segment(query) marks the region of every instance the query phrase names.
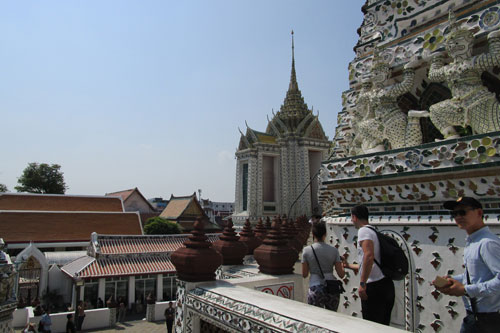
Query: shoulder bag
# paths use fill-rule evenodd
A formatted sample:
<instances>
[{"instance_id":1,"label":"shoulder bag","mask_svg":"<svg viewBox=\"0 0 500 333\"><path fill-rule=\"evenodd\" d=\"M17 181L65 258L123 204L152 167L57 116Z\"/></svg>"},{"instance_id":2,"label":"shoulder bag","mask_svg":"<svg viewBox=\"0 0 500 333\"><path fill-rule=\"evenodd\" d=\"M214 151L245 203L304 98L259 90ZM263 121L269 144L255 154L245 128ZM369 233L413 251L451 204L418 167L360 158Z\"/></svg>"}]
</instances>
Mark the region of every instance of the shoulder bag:
<instances>
[{"instance_id":1,"label":"shoulder bag","mask_svg":"<svg viewBox=\"0 0 500 333\"><path fill-rule=\"evenodd\" d=\"M345 292L345 290L343 286L342 281L338 280L326 280L324 275L320 264L314 249L312 245L311 244L311 248L321 273L323 280L325 280L326 284L326 289L329 294L340 294L344 292Z\"/></svg>"}]
</instances>

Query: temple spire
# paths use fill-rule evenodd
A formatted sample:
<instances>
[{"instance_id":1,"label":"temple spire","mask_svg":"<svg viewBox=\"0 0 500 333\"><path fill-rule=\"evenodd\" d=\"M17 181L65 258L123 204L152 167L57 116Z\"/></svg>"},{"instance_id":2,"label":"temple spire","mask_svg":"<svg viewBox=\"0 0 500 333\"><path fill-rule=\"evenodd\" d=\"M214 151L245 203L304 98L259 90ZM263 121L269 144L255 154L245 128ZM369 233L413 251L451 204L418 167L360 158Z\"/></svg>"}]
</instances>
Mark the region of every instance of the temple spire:
<instances>
[{"instance_id":1,"label":"temple spire","mask_svg":"<svg viewBox=\"0 0 500 333\"><path fill-rule=\"evenodd\" d=\"M295 66L294 55L294 33L292 29L291 33L292 37L292 65L290 82L289 86L289 90L298 90L298 86L296 78Z\"/></svg>"}]
</instances>

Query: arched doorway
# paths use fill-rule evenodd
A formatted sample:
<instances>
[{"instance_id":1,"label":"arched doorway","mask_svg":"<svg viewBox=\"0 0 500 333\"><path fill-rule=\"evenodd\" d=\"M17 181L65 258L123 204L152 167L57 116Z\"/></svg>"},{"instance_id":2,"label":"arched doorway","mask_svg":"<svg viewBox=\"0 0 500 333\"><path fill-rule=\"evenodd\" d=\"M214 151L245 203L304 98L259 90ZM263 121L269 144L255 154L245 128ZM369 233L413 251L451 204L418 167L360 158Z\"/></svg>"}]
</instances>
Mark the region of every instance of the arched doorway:
<instances>
[{"instance_id":1,"label":"arched doorway","mask_svg":"<svg viewBox=\"0 0 500 333\"><path fill-rule=\"evenodd\" d=\"M38 297L40 290L40 283L42 272L42 267L39 261L34 257L30 256L27 260L20 265L18 269L19 273L19 280L18 295L19 299L25 300L26 304L31 304L34 299Z\"/></svg>"}]
</instances>

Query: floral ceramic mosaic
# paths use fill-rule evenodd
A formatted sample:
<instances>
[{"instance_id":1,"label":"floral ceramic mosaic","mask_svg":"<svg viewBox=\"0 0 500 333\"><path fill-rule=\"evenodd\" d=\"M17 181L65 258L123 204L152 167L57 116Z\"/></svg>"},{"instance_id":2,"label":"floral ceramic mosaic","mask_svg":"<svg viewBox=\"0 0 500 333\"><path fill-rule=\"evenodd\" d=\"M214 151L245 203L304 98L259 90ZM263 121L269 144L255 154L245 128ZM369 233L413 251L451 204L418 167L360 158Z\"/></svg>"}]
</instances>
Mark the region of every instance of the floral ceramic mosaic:
<instances>
[{"instance_id":1,"label":"floral ceramic mosaic","mask_svg":"<svg viewBox=\"0 0 500 333\"><path fill-rule=\"evenodd\" d=\"M500 162L500 131L486 135L464 138L414 147L410 149L398 150L359 156L330 161L323 164L326 169L322 174L323 184L344 179L354 180L356 178L361 178L393 174L401 174L410 172L448 168Z\"/></svg>"},{"instance_id":2,"label":"floral ceramic mosaic","mask_svg":"<svg viewBox=\"0 0 500 333\"><path fill-rule=\"evenodd\" d=\"M186 298L186 306L202 319L210 322L216 325L223 325L224 330L233 332L237 331L270 333L271 332L302 332L333 333L334 331L319 327L284 316L278 313L263 309L241 301L232 299L208 290L199 287L189 292Z\"/></svg>"}]
</instances>

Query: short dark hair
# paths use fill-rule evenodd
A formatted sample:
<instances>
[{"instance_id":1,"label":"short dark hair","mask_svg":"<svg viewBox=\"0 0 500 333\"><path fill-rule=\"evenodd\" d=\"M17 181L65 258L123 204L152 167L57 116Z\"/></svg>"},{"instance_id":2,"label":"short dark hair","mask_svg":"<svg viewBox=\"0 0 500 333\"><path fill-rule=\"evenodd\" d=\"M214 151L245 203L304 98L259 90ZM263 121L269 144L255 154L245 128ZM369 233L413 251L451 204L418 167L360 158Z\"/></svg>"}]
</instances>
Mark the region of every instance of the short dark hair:
<instances>
[{"instance_id":1,"label":"short dark hair","mask_svg":"<svg viewBox=\"0 0 500 333\"><path fill-rule=\"evenodd\" d=\"M324 221L317 221L319 222L314 222L312 226L312 233L314 237L318 240L321 240L322 238L326 233L326 226Z\"/></svg>"},{"instance_id":2,"label":"short dark hair","mask_svg":"<svg viewBox=\"0 0 500 333\"><path fill-rule=\"evenodd\" d=\"M357 205L351 209L351 214L355 216L359 219L364 220L368 220L369 216L369 212L367 207L364 205Z\"/></svg>"}]
</instances>

